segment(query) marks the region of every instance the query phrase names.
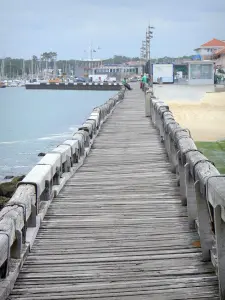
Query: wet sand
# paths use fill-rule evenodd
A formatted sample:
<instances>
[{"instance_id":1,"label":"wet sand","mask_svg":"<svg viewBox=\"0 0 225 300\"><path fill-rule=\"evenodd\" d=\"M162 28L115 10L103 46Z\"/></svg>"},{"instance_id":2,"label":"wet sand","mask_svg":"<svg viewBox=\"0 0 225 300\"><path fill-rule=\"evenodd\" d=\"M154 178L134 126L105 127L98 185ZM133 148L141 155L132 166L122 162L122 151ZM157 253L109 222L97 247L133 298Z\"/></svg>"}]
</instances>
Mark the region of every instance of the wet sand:
<instances>
[{"instance_id":1,"label":"wet sand","mask_svg":"<svg viewBox=\"0 0 225 300\"><path fill-rule=\"evenodd\" d=\"M195 141L208 141L225 140L225 92L220 93L206 93L200 101L183 101L173 100L175 101L167 100L166 102L169 106L171 111L172 111L177 122L183 127L188 128L191 132L192 136Z\"/></svg>"}]
</instances>

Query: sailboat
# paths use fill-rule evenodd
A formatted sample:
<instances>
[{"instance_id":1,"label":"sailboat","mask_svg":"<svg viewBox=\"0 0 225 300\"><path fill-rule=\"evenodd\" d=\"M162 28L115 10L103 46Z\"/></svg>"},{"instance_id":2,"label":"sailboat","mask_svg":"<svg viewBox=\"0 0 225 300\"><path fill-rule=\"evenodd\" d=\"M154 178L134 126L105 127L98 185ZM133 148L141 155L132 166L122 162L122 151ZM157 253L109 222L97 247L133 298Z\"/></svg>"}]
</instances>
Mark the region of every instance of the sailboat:
<instances>
[{"instance_id":1,"label":"sailboat","mask_svg":"<svg viewBox=\"0 0 225 300\"><path fill-rule=\"evenodd\" d=\"M4 61L5 63L4 58L1 63L1 67L0 80L0 88L5 88L6 86L7 85L3 82L1 82L2 77L4 81Z\"/></svg>"}]
</instances>

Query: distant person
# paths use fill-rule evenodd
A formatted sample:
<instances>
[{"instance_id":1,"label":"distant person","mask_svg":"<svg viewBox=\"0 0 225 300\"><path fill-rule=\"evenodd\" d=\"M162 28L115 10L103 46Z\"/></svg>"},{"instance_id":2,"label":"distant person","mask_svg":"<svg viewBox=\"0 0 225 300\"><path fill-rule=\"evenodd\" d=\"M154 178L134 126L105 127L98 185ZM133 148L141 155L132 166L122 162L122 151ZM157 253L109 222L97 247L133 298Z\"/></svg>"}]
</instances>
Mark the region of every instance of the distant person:
<instances>
[{"instance_id":1,"label":"distant person","mask_svg":"<svg viewBox=\"0 0 225 300\"><path fill-rule=\"evenodd\" d=\"M147 77L145 73L142 77L142 81L143 83L147 83Z\"/></svg>"},{"instance_id":2,"label":"distant person","mask_svg":"<svg viewBox=\"0 0 225 300\"><path fill-rule=\"evenodd\" d=\"M128 83L127 84L127 80L125 77L122 81L123 86L124 84L125 90L127 89L130 90L132 90L132 89Z\"/></svg>"},{"instance_id":3,"label":"distant person","mask_svg":"<svg viewBox=\"0 0 225 300\"><path fill-rule=\"evenodd\" d=\"M140 89L142 89L142 83L143 85L142 80L143 74L141 74L140 80L141 78L140 83Z\"/></svg>"},{"instance_id":4,"label":"distant person","mask_svg":"<svg viewBox=\"0 0 225 300\"><path fill-rule=\"evenodd\" d=\"M142 90L144 90L144 87L147 83L147 77L145 73L142 78Z\"/></svg>"}]
</instances>

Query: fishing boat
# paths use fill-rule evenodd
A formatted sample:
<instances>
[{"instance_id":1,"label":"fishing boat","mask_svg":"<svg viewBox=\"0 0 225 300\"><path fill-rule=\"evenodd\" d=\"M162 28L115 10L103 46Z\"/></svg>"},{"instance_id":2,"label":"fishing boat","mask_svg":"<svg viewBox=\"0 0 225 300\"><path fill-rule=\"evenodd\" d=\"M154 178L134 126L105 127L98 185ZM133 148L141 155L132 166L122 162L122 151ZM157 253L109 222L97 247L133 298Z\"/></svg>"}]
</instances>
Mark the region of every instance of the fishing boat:
<instances>
[{"instance_id":1,"label":"fishing boat","mask_svg":"<svg viewBox=\"0 0 225 300\"><path fill-rule=\"evenodd\" d=\"M0 88L6 88L6 84L2 82L0 82Z\"/></svg>"},{"instance_id":2,"label":"fishing boat","mask_svg":"<svg viewBox=\"0 0 225 300\"><path fill-rule=\"evenodd\" d=\"M63 82L59 79L61 78L55 78L51 79L47 82L52 83L58 83Z\"/></svg>"}]
</instances>

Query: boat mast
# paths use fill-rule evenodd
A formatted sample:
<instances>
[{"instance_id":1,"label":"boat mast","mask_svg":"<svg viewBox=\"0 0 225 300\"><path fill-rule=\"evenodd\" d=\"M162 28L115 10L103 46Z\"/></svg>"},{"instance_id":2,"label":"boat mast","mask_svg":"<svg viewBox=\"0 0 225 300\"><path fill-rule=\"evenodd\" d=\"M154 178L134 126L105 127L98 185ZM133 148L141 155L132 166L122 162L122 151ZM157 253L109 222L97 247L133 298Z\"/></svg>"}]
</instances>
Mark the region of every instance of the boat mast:
<instances>
[{"instance_id":1,"label":"boat mast","mask_svg":"<svg viewBox=\"0 0 225 300\"><path fill-rule=\"evenodd\" d=\"M89 66L89 70L88 74L90 72L91 74L91 70L93 63L93 44L91 40L90 47L90 57Z\"/></svg>"},{"instance_id":2,"label":"boat mast","mask_svg":"<svg viewBox=\"0 0 225 300\"><path fill-rule=\"evenodd\" d=\"M55 56L53 57L54 63L54 70L53 77L56 78L57 68L56 62L57 58L57 56Z\"/></svg>"},{"instance_id":3,"label":"boat mast","mask_svg":"<svg viewBox=\"0 0 225 300\"><path fill-rule=\"evenodd\" d=\"M31 78L33 81L33 57L32 55L31 64Z\"/></svg>"},{"instance_id":4,"label":"boat mast","mask_svg":"<svg viewBox=\"0 0 225 300\"><path fill-rule=\"evenodd\" d=\"M3 57L1 64L0 80L4 80L4 76L5 62Z\"/></svg>"},{"instance_id":5,"label":"boat mast","mask_svg":"<svg viewBox=\"0 0 225 300\"><path fill-rule=\"evenodd\" d=\"M22 67L22 77L24 81L25 79L25 62L23 58Z\"/></svg>"}]
</instances>

